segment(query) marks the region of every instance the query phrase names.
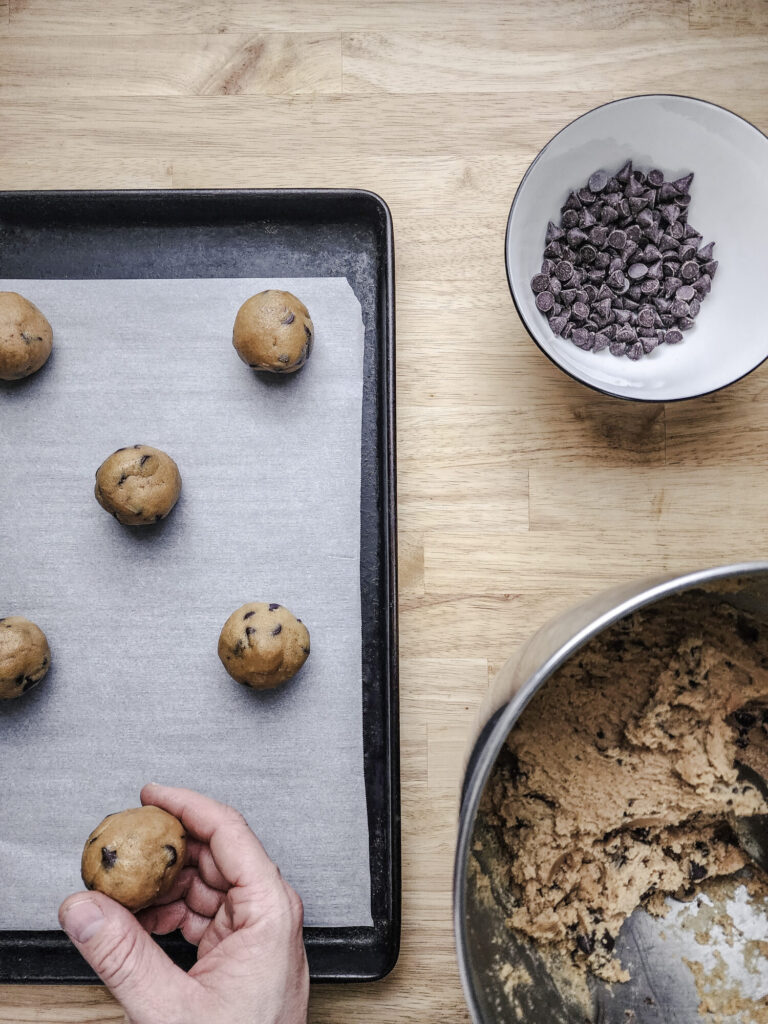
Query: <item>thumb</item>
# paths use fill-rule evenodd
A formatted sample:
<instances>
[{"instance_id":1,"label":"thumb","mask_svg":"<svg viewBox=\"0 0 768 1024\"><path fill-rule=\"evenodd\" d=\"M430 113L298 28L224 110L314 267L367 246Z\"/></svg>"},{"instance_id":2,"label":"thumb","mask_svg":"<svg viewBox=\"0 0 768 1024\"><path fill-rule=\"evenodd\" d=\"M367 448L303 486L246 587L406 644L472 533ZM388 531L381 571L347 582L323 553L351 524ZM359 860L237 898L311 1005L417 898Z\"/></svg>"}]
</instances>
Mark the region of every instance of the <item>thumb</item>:
<instances>
[{"instance_id":1,"label":"thumb","mask_svg":"<svg viewBox=\"0 0 768 1024\"><path fill-rule=\"evenodd\" d=\"M125 907L100 892L76 893L67 898L59 909L59 922L78 950L125 1009L131 1021L137 1024L158 1024L176 1018L195 982L177 967Z\"/></svg>"}]
</instances>

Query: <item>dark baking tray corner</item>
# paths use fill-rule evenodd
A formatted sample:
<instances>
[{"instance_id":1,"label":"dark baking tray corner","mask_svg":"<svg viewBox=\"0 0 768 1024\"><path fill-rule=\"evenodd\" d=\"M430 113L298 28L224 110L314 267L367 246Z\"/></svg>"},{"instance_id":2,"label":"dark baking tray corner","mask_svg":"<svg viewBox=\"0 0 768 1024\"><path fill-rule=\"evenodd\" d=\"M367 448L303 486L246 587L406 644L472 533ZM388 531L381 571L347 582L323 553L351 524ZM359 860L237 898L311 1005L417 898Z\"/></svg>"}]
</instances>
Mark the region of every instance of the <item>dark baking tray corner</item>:
<instances>
[{"instance_id":1,"label":"dark baking tray corner","mask_svg":"<svg viewBox=\"0 0 768 1024\"><path fill-rule=\"evenodd\" d=\"M394 966L399 953L401 914L396 517L394 245L391 214L385 202L373 192L354 189L176 190L0 192L0 278L144 278L308 276L346 276L361 303L365 327L361 494L361 582L363 633L362 666L364 761L369 824L373 927L304 929L312 981L351 982L382 979ZM0 983L94 983L96 976L61 931L0 933ZM158 941L182 967L190 967L197 951L177 933Z\"/></svg>"}]
</instances>

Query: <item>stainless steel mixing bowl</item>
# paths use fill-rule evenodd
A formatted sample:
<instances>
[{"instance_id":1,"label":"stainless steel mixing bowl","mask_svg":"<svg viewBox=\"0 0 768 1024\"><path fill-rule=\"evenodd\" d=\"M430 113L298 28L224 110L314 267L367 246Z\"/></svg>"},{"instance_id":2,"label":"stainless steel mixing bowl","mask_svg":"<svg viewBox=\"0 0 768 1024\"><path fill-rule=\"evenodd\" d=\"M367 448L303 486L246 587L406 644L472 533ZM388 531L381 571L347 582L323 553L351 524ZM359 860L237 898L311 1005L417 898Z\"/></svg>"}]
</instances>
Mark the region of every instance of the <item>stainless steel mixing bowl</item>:
<instances>
[{"instance_id":1,"label":"stainless steel mixing bowl","mask_svg":"<svg viewBox=\"0 0 768 1024\"><path fill-rule=\"evenodd\" d=\"M716 1019L699 1013L701 995L683 958L694 939L684 913L659 920L638 909L625 924L615 950L632 975L632 981L612 986L593 978L589 979L591 1006L585 1007L560 983L546 954L525 937L506 928L504 907L479 886L469 866L478 837L488 838L478 808L486 784L506 738L531 698L573 653L613 623L640 608L703 585L737 607L747 610L768 627L768 562L753 562L632 583L603 592L544 626L504 666L495 679L478 720L468 758L463 785L454 875L454 925L461 979L474 1024L656 1024L685 1024ZM764 1007L768 1022L768 962L764 957L756 975L753 962L748 971L743 952L724 935L719 946L717 928L712 929L716 984ZM764 908L744 902L737 910L746 933L768 938L768 922ZM518 967L530 983L518 986L507 964ZM736 1015L721 1020L735 1023L743 1019Z\"/></svg>"}]
</instances>

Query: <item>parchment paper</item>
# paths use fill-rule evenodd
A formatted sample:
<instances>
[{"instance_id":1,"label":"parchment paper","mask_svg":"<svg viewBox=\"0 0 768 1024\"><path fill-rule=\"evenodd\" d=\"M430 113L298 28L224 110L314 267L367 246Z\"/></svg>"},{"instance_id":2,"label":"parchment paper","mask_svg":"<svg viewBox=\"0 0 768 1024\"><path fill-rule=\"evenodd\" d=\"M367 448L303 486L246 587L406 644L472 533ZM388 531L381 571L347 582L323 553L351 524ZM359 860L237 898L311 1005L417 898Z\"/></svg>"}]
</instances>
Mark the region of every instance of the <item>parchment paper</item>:
<instances>
[{"instance_id":1,"label":"parchment paper","mask_svg":"<svg viewBox=\"0 0 768 1024\"><path fill-rule=\"evenodd\" d=\"M188 786L239 807L304 901L308 926L370 925L370 869L363 769L359 553L363 327L360 305L345 278L164 280L0 281L0 290L18 290L42 309L54 328L54 350L47 366L25 381L0 386L0 615L21 614L37 622L49 637L53 667L44 681L22 698L0 704L0 929L57 929L57 905L67 893L82 888L79 862L85 838L107 813L139 804L139 789L146 780ZM301 674L278 691L260 694L235 684L217 658L218 633L229 614L249 599L282 602L308 625L313 650ZM314 353L303 371L284 378L255 374L239 360L230 342L235 312L248 296L269 286L293 291L307 304L317 329ZM177 460L184 484L180 501L168 519L154 526L126 529L100 508L93 497L94 471L114 449L136 443L156 445Z\"/></svg>"}]
</instances>

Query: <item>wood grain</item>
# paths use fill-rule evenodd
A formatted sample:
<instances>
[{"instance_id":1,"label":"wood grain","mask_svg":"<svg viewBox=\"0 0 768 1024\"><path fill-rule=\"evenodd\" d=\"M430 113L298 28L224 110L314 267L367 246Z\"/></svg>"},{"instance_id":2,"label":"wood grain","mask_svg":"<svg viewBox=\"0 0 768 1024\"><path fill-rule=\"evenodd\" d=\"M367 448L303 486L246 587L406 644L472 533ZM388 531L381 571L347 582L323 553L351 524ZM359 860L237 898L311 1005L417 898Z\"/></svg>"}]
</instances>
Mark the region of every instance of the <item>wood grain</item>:
<instances>
[{"instance_id":1,"label":"wood grain","mask_svg":"<svg viewBox=\"0 0 768 1024\"><path fill-rule=\"evenodd\" d=\"M346 0L262 0L257 5L250 0L201 0L195 4L182 0L67 0L66 5L54 0L11 0L11 30L28 31L31 24L41 31L70 35L73 24L85 31L108 31L127 35L177 31L189 33L216 33L262 31L346 31L399 29L406 25L410 31L435 31L437 25L470 30L484 22L513 33L526 26L544 32L556 25L590 28L596 24L632 33L673 26L683 28L687 19L687 4L678 0L625 0L621 4L610 0L549 0L542 4L508 3L503 0L484 0L481 4L469 5L460 0L367 0L363 3Z\"/></svg>"},{"instance_id":2,"label":"wood grain","mask_svg":"<svg viewBox=\"0 0 768 1024\"><path fill-rule=\"evenodd\" d=\"M690 93L729 107L768 132L768 4L763 0L490 0L199 0L0 0L0 188L357 186L382 193L394 215L397 261L398 445L403 853L403 934L401 959L390 977L374 985L316 987L311 996L311 1024L454 1024L468 1021L455 963L451 916L451 879L459 778L466 737L490 679L512 651L545 621L610 583L765 554L768 491L763 466L768 445L768 367L717 395L668 407L628 404L592 393L563 375L530 343L510 300L503 260L505 222L518 182L541 148L566 123L597 104L631 93L664 90ZM122 1011L101 987L30 987L0 988L0 1024L99 1024L124 1020Z\"/></svg>"},{"instance_id":3,"label":"wood grain","mask_svg":"<svg viewBox=\"0 0 768 1024\"><path fill-rule=\"evenodd\" d=\"M593 27L575 29L567 19L545 32L539 27L519 29L512 35L489 29L482 31L345 33L343 43L345 93L395 92L399 93L536 92L598 91L611 81L611 70L622 67L612 90L613 97L650 92L670 92L701 95L703 66L709 75L726 74L735 58L745 71L762 74L766 65L761 35L739 34L724 47L721 33L688 33L685 5L680 3L670 15L663 34L634 35L616 31L610 24L597 22Z\"/></svg>"},{"instance_id":4,"label":"wood grain","mask_svg":"<svg viewBox=\"0 0 768 1024\"><path fill-rule=\"evenodd\" d=\"M207 36L171 35L92 37L13 35L4 42L0 66L0 97L56 96L63 90L68 96L279 95L341 93L341 38L339 34L285 33L228 34ZM45 63L45 73L41 75L41 58Z\"/></svg>"}]
</instances>

